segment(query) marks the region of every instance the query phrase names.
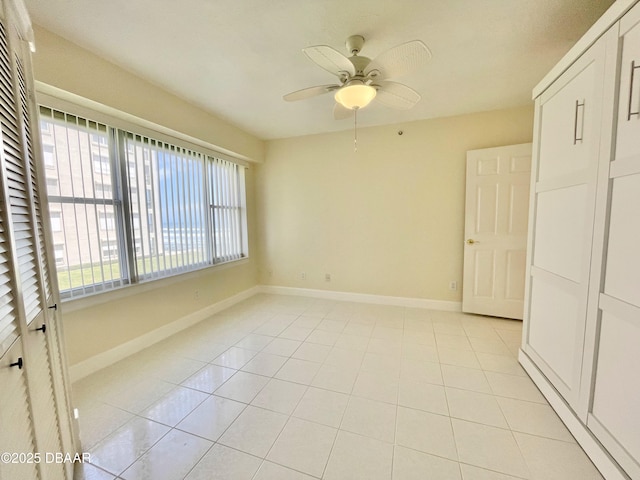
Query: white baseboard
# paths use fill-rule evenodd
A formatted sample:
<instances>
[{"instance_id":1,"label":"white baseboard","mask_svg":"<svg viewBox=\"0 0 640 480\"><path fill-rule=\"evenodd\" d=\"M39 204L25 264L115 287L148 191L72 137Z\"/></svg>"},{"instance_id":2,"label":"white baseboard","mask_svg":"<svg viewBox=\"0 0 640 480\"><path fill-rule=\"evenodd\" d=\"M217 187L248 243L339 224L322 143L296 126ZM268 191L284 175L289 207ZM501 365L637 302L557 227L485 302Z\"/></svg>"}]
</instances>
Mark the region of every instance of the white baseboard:
<instances>
[{"instance_id":1,"label":"white baseboard","mask_svg":"<svg viewBox=\"0 0 640 480\"><path fill-rule=\"evenodd\" d=\"M557 391L524 351L520 350L518 358L522 366L574 437L579 444L606 480L630 480L627 476L599 442L575 414Z\"/></svg>"},{"instance_id":2,"label":"white baseboard","mask_svg":"<svg viewBox=\"0 0 640 480\"><path fill-rule=\"evenodd\" d=\"M258 285L190 314L118 346L70 366L69 371L72 383L157 343L197 323L258 293L304 296L342 301L431 309L457 312L461 311L461 303L457 302L404 297L397 297L345 292L275 286Z\"/></svg>"},{"instance_id":3,"label":"white baseboard","mask_svg":"<svg viewBox=\"0 0 640 480\"><path fill-rule=\"evenodd\" d=\"M69 367L69 373L71 382L77 381L93 373L109 366L154 344L159 342L195 324L260 292L260 286L255 286L181 318L113 348L89 358Z\"/></svg>"},{"instance_id":4,"label":"white baseboard","mask_svg":"<svg viewBox=\"0 0 640 480\"><path fill-rule=\"evenodd\" d=\"M362 303L399 306L413 308L421 308L457 312L461 311L461 302L447 301L405 297L399 297L337 291L266 285L259 286L261 293L302 296L341 301L348 301Z\"/></svg>"}]
</instances>

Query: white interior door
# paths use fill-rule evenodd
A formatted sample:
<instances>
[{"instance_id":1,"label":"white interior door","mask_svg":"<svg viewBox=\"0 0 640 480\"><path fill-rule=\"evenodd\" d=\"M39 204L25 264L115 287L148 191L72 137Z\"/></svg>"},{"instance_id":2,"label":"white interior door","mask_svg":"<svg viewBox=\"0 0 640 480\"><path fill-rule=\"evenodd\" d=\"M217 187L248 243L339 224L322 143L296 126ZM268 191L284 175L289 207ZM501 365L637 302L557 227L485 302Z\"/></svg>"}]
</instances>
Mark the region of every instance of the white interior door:
<instances>
[{"instance_id":1,"label":"white interior door","mask_svg":"<svg viewBox=\"0 0 640 480\"><path fill-rule=\"evenodd\" d=\"M463 294L463 312L474 313L518 319L523 319L528 214L531 158L531 144L519 144L467 152Z\"/></svg>"}]
</instances>

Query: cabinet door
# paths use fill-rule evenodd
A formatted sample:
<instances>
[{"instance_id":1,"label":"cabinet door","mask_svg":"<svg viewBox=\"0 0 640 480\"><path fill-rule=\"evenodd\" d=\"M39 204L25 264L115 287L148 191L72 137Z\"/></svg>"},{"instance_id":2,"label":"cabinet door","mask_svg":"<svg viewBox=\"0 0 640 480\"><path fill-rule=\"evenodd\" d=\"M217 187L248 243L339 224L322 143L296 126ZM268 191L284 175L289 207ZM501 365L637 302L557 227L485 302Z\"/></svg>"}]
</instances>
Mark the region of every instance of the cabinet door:
<instances>
[{"instance_id":1,"label":"cabinet door","mask_svg":"<svg viewBox=\"0 0 640 480\"><path fill-rule=\"evenodd\" d=\"M536 121L538 136L536 163L532 175L532 213L530 261L524 349L554 386L573 408L577 409L580 392L593 228L602 118L603 95L605 90L605 65L609 41L606 35L598 41L536 100ZM613 89L613 81L606 87Z\"/></svg>"},{"instance_id":2,"label":"cabinet door","mask_svg":"<svg viewBox=\"0 0 640 480\"><path fill-rule=\"evenodd\" d=\"M621 46L620 77L618 107L618 117L615 148L615 159L623 161L640 155L640 12L640 8L637 4L620 22L620 42Z\"/></svg>"},{"instance_id":3,"label":"cabinet door","mask_svg":"<svg viewBox=\"0 0 640 480\"><path fill-rule=\"evenodd\" d=\"M24 368L20 368L15 364L23 357L23 353L20 339L17 339L0 359L0 406L0 428L2 432L0 436L0 453L7 453L24 454L22 458L17 457L11 458L9 462L0 461L0 479L36 479L40 478L38 470L42 466L37 463L35 455L34 433L30 415L27 388Z\"/></svg>"},{"instance_id":4,"label":"cabinet door","mask_svg":"<svg viewBox=\"0 0 640 480\"><path fill-rule=\"evenodd\" d=\"M611 454L632 478L640 478L640 377L640 253L638 243L640 236L640 115L635 114L640 108L640 67L633 74L631 69L640 64L640 3L620 21L621 48L619 112L615 155L609 170L610 198L606 254L603 258L605 263L604 282L599 295L599 326L596 341L596 354L592 404L587 424Z\"/></svg>"}]
</instances>

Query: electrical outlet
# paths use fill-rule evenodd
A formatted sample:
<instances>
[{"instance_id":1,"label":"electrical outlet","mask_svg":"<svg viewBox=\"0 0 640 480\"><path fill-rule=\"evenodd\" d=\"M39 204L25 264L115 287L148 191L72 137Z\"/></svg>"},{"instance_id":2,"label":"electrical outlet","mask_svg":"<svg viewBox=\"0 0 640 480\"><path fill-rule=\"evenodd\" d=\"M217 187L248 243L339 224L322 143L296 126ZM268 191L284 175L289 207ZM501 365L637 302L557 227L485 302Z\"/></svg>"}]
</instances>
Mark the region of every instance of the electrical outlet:
<instances>
[{"instance_id":1,"label":"electrical outlet","mask_svg":"<svg viewBox=\"0 0 640 480\"><path fill-rule=\"evenodd\" d=\"M330 282L331 280L331 274L327 273L325 275L325 280L326 282Z\"/></svg>"},{"instance_id":2,"label":"electrical outlet","mask_svg":"<svg viewBox=\"0 0 640 480\"><path fill-rule=\"evenodd\" d=\"M306 272L301 272L300 275L301 280L306 280Z\"/></svg>"},{"instance_id":3,"label":"electrical outlet","mask_svg":"<svg viewBox=\"0 0 640 480\"><path fill-rule=\"evenodd\" d=\"M452 291L457 291L457 281L453 280L454 281L450 281L449 285L449 289Z\"/></svg>"}]
</instances>

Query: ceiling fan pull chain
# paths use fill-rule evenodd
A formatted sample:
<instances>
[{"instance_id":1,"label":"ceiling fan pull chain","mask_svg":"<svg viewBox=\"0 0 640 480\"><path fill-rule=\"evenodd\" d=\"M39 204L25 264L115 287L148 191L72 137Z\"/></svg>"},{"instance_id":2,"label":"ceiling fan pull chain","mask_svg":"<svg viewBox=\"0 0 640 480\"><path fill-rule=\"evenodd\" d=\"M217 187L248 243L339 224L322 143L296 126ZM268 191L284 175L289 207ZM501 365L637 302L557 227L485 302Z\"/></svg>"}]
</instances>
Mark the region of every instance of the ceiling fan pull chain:
<instances>
[{"instance_id":1,"label":"ceiling fan pull chain","mask_svg":"<svg viewBox=\"0 0 640 480\"><path fill-rule=\"evenodd\" d=\"M358 108L355 108L354 111L354 152L357 152L357 116Z\"/></svg>"}]
</instances>

